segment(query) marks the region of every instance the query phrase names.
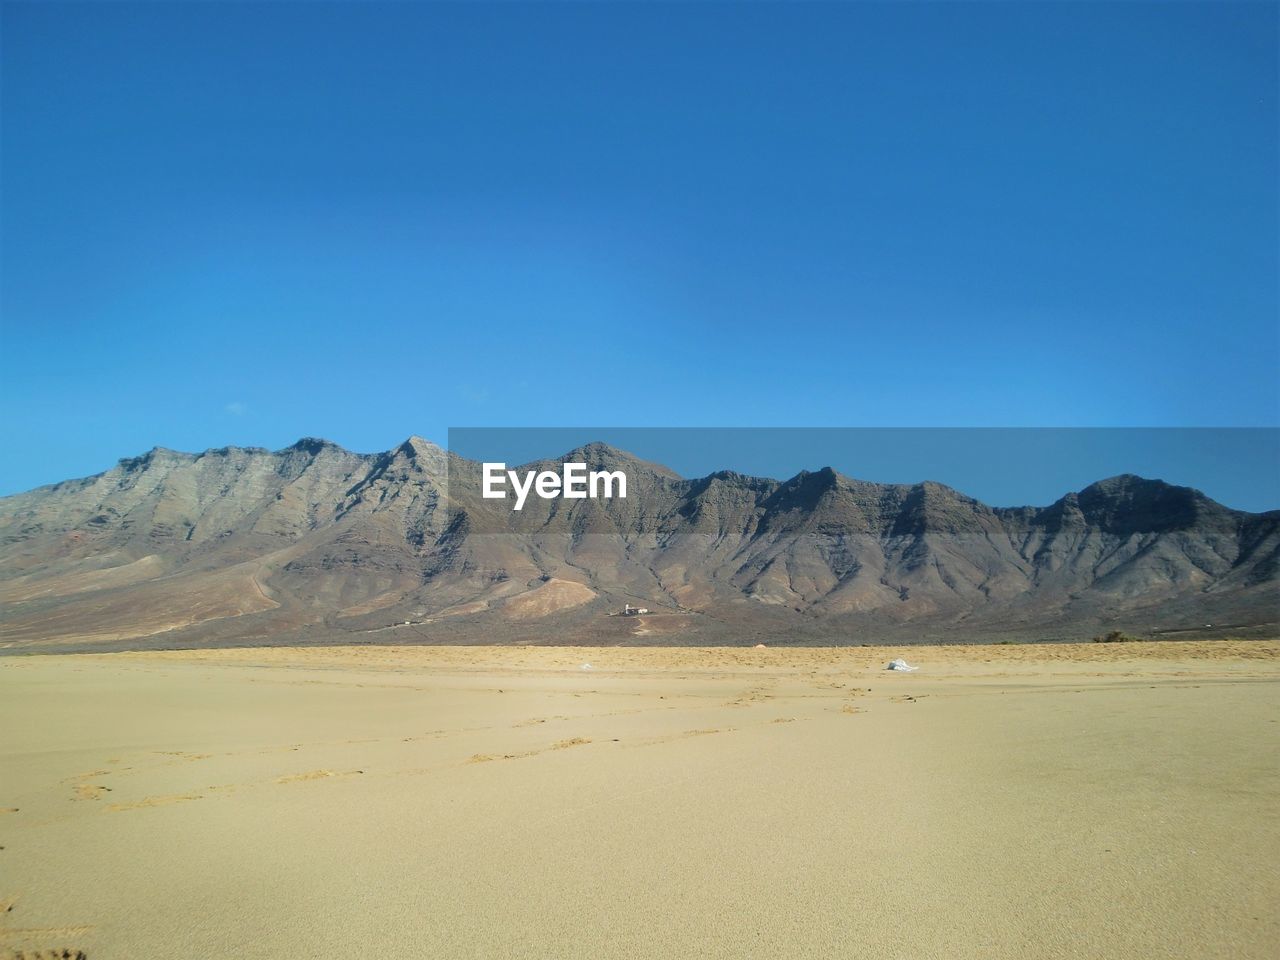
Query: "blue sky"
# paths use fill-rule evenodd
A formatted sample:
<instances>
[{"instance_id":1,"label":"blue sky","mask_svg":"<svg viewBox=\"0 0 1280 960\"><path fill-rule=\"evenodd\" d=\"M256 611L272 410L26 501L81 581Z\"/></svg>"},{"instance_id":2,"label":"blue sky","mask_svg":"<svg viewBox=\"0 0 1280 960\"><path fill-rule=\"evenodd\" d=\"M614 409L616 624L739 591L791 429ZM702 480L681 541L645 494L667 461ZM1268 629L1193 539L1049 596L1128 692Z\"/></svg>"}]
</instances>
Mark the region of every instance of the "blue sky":
<instances>
[{"instance_id":1,"label":"blue sky","mask_svg":"<svg viewBox=\"0 0 1280 960\"><path fill-rule=\"evenodd\" d=\"M191 450L231 444L279 447L315 434L359 450L385 449L412 433L445 442L448 427L465 425L1278 426L1277 7L1274 3L673 5L179 4L3 4L1 493L96 471L157 444ZM1207 490L1232 467L1210 460L1185 464ZM1254 499L1278 501L1275 471L1259 473Z\"/></svg>"}]
</instances>

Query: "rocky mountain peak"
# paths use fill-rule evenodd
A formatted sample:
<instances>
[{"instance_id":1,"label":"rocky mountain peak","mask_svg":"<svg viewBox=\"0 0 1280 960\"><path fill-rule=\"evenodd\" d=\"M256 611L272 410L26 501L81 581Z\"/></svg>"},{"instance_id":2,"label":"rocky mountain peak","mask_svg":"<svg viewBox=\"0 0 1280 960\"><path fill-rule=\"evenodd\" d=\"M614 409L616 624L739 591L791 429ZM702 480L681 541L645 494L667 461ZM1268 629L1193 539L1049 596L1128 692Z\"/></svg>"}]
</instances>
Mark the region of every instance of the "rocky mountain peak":
<instances>
[{"instance_id":1,"label":"rocky mountain peak","mask_svg":"<svg viewBox=\"0 0 1280 960\"><path fill-rule=\"evenodd\" d=\"M628 452L601 441L593 441L576 448L555 459L559 462L581 462L586 464L588 469L629 470L636 470L672 479L680 479L679 475L665 466L654 462L643 460Z\"/></svg>"},{"instance_id":2,"label":"rocky mountain peak","mask_svg":"<svg viewBox=\"0 0 1280 960\"><path fill-rule=\"evenodd\" d=\"M340 446L326 439L313 437L305 437L300 439L286 449L285 452L296 452L308 454L314 456L326 451L334 451L345 452Z\"/></svg>"},{"instance_id":3,"label":"rocky mountain peak","mask_svg":"<svg viewBox=\"0 0 1280 960\"><path fill-rule=\"evenodd\" d=\"M1204 516L1224 520L1234 512L1214 502L1194 488L1173 485L1158 479L1150 479L1131 474L1122 474L1093 483L1077 493L1075 501L1085 521L1115 532L1165 531L1188 528Z\"/></svg>"}]
</instances>

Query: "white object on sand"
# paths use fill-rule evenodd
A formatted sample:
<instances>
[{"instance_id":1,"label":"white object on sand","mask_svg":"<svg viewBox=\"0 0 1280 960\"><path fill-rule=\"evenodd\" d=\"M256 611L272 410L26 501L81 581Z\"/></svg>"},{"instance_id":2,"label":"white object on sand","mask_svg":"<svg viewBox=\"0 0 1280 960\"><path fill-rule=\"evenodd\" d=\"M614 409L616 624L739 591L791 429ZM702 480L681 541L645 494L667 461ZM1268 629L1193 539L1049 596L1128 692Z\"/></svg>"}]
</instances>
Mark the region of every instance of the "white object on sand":
<instances>
[{"instance_id":1,"label":"white object on sand","mask_svg":"<svg viewBox=\"0 0 1280 960\"><path fill-rule=\"evenodd\" d=\"M585 671L589 671L593 669L592 665L588 663L583 663L580 668L581 670Z\"/></svg>"},{"instance_id":2,"label":"white object on sand","mask_svg":"<svg viewBox=\"0 0 1280 960\"><path fill-rule=\"evenodd\" d=\"M898 658L889 662L886 669L894 671L912 672L918 670L920 667L909 665L903 658Z\"/></svg>"}]
</instances>

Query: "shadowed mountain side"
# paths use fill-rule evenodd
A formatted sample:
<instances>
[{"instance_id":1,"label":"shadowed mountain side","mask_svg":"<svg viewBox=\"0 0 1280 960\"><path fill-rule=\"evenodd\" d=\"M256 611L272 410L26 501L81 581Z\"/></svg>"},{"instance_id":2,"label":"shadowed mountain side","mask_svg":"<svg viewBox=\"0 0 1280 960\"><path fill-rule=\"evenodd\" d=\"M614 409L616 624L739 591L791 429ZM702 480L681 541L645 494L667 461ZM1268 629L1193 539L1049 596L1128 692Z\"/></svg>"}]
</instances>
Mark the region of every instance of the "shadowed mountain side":
<instances>
[{"instance_id":1,"label":"shadowed mountain side","mask_svg":"<svg viewBox=\"0 0 1280 960\"><path fill-rule=\"evenodd\" d=\"M626 499L527 499L523 509L481 496L481 466L415 437L380 455L354 454L326 441L305 439L281 451L230 447L193 455L158 448L94 477L65 482L0 500L0 596L4 649L352 641L713 643L752 640L849 643L896 640L1080 637L1118 626L1132 632L1249 635L1275 632L1280 581L1280 511L1254 515L1226 508L1194 490L1128 475L1102 480L1047 507L992 508L940 484L890 485L851 480L826 467L782 482L724 471L692 480L599 443L517 470L557 469L566 461L627 474ZM612 616L625 602L650 609L646 616Z\"/></svg>"}]
</instances>

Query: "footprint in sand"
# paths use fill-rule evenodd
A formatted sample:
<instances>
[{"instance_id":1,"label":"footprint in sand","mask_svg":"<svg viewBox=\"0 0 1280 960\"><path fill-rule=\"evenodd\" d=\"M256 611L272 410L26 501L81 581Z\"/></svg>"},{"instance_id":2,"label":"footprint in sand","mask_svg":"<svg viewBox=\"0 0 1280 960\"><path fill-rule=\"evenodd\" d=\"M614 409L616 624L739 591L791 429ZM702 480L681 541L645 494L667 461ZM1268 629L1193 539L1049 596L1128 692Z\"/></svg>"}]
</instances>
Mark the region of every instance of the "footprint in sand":
<instances>
[{"instance_id":1,"label":"footprint in sand","mask_svg":"<svg viewBox=\"0 0 1280 960\"><path fill-rule=\"evenodd\" d=\"M538 751L532 751L516 754L503 754L499 755L489 754L474 754L468 759L467 763L482 763L501 760L512 760L535 756Z\"/></svg>"},{"instance_id":2,"label":"footprint in sand","mask_svg":"<svg viewBox=\"0 0 1280 960\"><path fill-rule=\"evenodd\" d=\"M363 774L364 770L356 770L341 772L337 772L324 769L320 769L297 774L282 776L274 781L278 784L287 784L333 778L343 778Z\"/></svg>"},{"instance_id":3,"label":"footprint in sand","mask_svg":"<svg viewBox=\"0 0 1280 960\"><path fill-rule=\"evenodd\" d=\"M506 754L474 754L466 762L470 764L490 762L500 760L512 760L533 757L545 752L544 750L533 750L518 753ZM546 750L562 750L591 743L589 738L576 737L554 742Z\"/></svg>"},{"instance_id":4,"label":"footprint in sand","mask_svg":"<svg viewBox=\"0 0 1280 960\"><path fill-rule=\"evenodd\" d=\"M537 725L552 721L561 721L571 719L563 714L549 717L534 717L512 724L513 727L521 727Z\"/></svg>"},{"instance_id":5,"label":"footprint in sand","mask_svg":"<svg viewBox=\"0 0 1280 960\"><path fill-rule=\"evenodd\" d=\"M3 956L4 960L86 960L87 956L84 951L74 948L47 948L34 950L6 950Z\"/></svg>"},{"instance_id":6,"label":"footprint in sand","mask_svg":"<svg viewBox=\"0 0 1280 960\"><path fill-rule=\"evenodd\" d=\"M202 795L175 795L150 797L134 802L110 804L106 809L112 812L120 812L167 805L177 803L202 799Z\"/></svg>"},{"instance_id":7,"label":"footprint in sand","mask_svg":"<svg viewBox=\"0 0 1280 960\"><path fill-rule=\"evenodd\" d=\"M108 775L111 771L97 770L72 777L63 782L72 786L75 800L99 800L106 792L111 792L111 788L89 782L93 779Z\"/></svg>"},{"instance_id":8,"label":"footprint in sand","mask_svg":"<svg viewBox=\"0 0 1280 960\"><path fill-rule=\"evenodd\" d=\"M755 703L764 702L774 698L767 688L754 688L746 691L735 699L725 703L725 706L734 707L743 707Z\"/></svg>"},{"instance_id":9,"label":"footprint in sand","mask_svg":"<svg viewBox=\"0 0 1280 960\"><path fill-rule=\"evenodd\" d=\"M733 732L735 728L709 728L707 729L696 729L674 734L651 738L630 745L643 747L663 744L698 737Z\"/></svg>"},{"instance_id":10,"label":"footprint in sand","mask_svg":"<svg viewBox=\"0 0 1280 960\"><path fill-rule=\"evenodd\" d=\"M49 927L15 928L0 923L0 936L11 943L15 942L32 941L36 942L84 936L93 929L92 925ZM32 949L9 947L0 952L1 960L86 960L86 955L82 950L72 947L45 947ZM17 902L17 896L0 900L0 915L6 915L12 912Z\"/></svg>"}]
</instances>

